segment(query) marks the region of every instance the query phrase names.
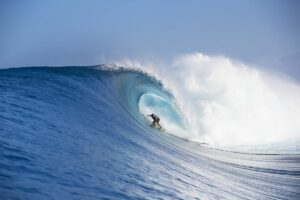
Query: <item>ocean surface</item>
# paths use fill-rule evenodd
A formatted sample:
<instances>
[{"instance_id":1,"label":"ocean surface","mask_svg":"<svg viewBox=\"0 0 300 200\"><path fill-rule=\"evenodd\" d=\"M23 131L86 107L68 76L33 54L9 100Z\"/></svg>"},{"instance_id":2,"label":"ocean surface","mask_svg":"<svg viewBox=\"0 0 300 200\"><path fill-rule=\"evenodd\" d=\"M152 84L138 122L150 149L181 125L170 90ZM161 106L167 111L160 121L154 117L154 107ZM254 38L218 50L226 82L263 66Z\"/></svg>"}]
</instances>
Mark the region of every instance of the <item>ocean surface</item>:
<instances>
[{"instance_id":1,"label":"ocean surface","mask_svg":"<svg viewBox=\"0 0 300 200\"><path fill-rule=\"evenodd\" d=\"M187 125L178 109L172 93L165 90L163 84L155 78L142 71L120 68L114 70L104 66L95 66L91 67L33 67L4 69L0 70L0 199L28 199L32 200L49 199L215 199L258 199L300 199L300 152L256 151L244 151L223 149L204 143L190 141L180 135ZM150 111L160 114L164 132L150 127L151 121L146 116Z\"/></svg>"}]
</instances>

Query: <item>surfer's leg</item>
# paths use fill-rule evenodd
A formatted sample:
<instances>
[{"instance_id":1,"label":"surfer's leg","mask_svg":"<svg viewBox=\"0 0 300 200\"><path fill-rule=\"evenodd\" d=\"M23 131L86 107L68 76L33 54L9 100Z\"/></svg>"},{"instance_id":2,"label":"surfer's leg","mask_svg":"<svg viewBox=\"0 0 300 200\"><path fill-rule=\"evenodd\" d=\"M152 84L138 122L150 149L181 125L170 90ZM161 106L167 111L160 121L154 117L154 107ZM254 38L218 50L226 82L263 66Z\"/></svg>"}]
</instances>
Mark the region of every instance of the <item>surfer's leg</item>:
<instances>
[{"instance_id":1,"label":"surfer's leg","mask_svg":"<svg viewBox=\"0 0 300 200\"><path fill-rule=\"evenodd\" d=\"M155 121L153 121L151 125L153 127L155 127Z\"/></svg>"},{"instance_id":2,"label":"surfer's leg","mask_svg":"<svg viewBox=\"0 0 300 200\"><path fill-rule=\"evenodd\" d=\"M160 129L161 127L161 125L159 123L160 119L157 120L157 125L158 125Z\"/></svg>"}]
</instances>

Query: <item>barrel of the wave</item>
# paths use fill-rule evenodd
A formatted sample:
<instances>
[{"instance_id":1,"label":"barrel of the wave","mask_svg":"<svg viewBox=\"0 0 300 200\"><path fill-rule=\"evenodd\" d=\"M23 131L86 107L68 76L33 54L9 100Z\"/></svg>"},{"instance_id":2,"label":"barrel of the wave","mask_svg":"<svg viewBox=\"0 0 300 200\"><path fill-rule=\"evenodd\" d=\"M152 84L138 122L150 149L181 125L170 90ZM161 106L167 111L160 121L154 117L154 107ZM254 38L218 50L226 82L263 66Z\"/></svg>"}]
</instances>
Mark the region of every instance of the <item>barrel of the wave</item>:
<instances>
[{"instance_id":1,"label":"barrel of the wave","mask_svg":"<svg viewBox=\"0 0 300 200\"><path fill-rule=\"evenodd\" d=\"M159 96L159 94L149 93L144 93L140 98L138 103L139 109L140 112L147 122L152 119L148 115L150 114L154 114L160 118L160 122L159 122L162 128L159 128L159 130L163 131L176 136L179 137L187 139L187 135L185 129L182 117L180 116L179 112L173 102L173 99L165 95L163 95ZM154 128L157 126L153 126Z\"/></svg>"},{"instance_id":2,"label":"barrel of the wave","mask_svg":"<svg viewBox=\"0 0 300 200\"><path fill-rule=\"evenodd\" d=\"M185 139L188 138L183 120L177 107L174 102L172 94L165 90L161 82L157 80L152 76L144 72L139 71L127 70L118 70L113 76L113 84L117 95L125 109L137 120L143 125L148 126L148 128L151 123L151 118L147 117L147 115L154 113L160 118L160 122L162 126L164 131L168 133Z\"/></svg>"}]
</instances>

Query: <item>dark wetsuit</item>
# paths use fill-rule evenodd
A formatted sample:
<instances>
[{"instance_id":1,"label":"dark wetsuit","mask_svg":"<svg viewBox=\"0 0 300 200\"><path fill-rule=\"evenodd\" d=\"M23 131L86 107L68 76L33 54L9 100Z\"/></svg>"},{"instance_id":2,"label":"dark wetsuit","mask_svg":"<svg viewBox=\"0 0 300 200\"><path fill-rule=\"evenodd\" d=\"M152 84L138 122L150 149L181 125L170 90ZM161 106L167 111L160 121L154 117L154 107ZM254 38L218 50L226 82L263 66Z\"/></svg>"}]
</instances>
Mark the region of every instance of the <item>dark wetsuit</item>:
<instances>
[{"instance_id":1,"label":"dark wetsuit","mask_svg":"<svg viewBox=\"0 0 300 200\"><path fill-rule=\"evenodd\" d=\"M151 116L154 121L152 122L152 126L158 125L161 129L160 123L159 125L160 118L154 114L149 115L147 116Z\"/></svg>"}]
</instances>

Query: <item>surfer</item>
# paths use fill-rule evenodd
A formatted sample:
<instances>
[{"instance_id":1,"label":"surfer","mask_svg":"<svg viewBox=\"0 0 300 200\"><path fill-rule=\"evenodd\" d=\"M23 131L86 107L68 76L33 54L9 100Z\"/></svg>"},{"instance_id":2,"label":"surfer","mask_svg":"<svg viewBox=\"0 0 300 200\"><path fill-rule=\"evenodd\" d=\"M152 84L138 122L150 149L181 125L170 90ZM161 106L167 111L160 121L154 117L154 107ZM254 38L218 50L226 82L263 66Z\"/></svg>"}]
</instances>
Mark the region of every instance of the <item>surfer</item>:
<instances>
[{"instance_id":1,"label":"surfer","mask_svg":"<svg viewBox=\"0 0 300 200\"><path fill-rule=\"evenodd\" d=\"M160 118L154 114L153 113L150 115L147 116L151 116L153 120L152 125L151 126L155 127L157 125L161 130L161 125L159 124Z\"/></svg>"}]
</instances>

